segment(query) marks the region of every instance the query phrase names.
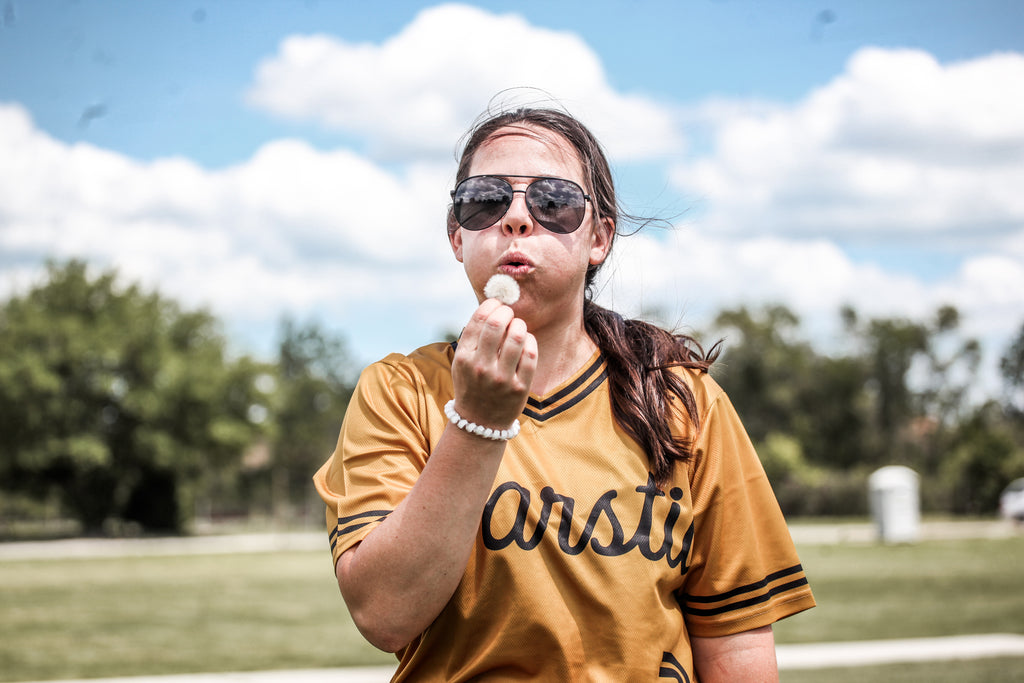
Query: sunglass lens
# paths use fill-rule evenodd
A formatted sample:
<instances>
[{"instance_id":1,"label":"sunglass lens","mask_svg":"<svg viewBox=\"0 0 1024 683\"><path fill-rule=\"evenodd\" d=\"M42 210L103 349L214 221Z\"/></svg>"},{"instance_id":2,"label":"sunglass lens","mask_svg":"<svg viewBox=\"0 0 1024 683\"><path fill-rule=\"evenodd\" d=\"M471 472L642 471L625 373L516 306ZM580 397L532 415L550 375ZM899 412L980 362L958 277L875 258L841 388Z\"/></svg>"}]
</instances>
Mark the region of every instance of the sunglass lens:
<instances>
[{"instance_id":1,"label":"sunglass lens","mask_svg":"<svg viewBox=\"0 0 1024 683\"><path fill-rule=\"evenodd\" d=\"M575 231L581 224L585 215L586 201L582 189L575 183L561 179L540 179L533 182L527 189L526 198L530 212L544 227L553 232L568 233Z\"/></svg>"},{"instance_id":2,"label":"sunglass lens","mask_svg":"<svg viewBox=\"0 0 1024 683\"><path fill-rule=\"evenodd\" d=\"M453 197L453 207L455 218L462 227L471 230L482 230L496 222L508 209L512 201L512 187L502 178L483 176L464 179L457 187Z\"/></svg>"}]
</instances>

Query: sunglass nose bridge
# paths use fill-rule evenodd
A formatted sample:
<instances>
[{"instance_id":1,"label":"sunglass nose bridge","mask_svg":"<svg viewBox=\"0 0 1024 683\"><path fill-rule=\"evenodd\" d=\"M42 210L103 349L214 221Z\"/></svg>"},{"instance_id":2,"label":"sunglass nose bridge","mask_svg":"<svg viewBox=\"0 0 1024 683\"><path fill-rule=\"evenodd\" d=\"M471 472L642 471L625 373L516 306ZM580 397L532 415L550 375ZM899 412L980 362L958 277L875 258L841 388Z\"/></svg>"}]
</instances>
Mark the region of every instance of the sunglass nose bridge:
<instances>
[{"instance_id":1,"label":"sunglass nose bridge","mask_svg":"<svg viewBox=\"0 0 1024 683\"><path fill-rule=\"evenodd\" d=\"M521 236L527 234L540 224L528 200L527 189L512 189L506 208L499 220L503 232L507 231ZM523 194L521 203L517 204L516 194Z\"/></svg>"}]
</instances>

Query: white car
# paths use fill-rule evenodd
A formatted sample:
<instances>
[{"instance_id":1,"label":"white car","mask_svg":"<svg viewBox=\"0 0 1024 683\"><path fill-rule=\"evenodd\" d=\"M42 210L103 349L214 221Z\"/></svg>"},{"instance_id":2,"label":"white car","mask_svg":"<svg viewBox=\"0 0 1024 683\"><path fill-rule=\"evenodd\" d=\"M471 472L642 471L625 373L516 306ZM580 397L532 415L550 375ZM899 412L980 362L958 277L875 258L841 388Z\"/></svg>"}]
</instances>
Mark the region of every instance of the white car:
<instances>
[{"instance_id":1,"label":"white car","mask_svg":"<svg viewBox=\"0 0 1024 683\"><path fill-rule=\"evenodd\" d=\"M1005 518L1024 522L1024 478L1020 478L1013 481L1005 488L1000 497L1000 509L1001 515Z\"/></svg>"}]
</instances>

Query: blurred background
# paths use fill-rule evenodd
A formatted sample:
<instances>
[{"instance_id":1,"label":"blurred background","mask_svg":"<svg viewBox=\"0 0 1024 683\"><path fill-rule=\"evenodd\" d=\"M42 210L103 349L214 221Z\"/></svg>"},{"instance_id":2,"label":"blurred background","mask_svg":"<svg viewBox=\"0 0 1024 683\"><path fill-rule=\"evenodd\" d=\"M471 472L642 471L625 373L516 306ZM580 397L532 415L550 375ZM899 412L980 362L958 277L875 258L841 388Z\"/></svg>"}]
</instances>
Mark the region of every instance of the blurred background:
<instances>
[{"instance_id":1,"label":"blurred background","mask_svg":"<svg viewBox=\"0 0 1024 683\"><path fill-rule=\"evenodd\" d=\"M599 289L599 303L694 334L708 346L723 338L725 353L713 374L733 397L790 519L868 517L868 476L884 465L905 465L920 475L920 504L926 516L997 517L1001 492L1024 472L1024 5L1014 0L757 1L432 2L0 0L0 538L197 533L229 529L320 529L323 509L308 482L331 450L358 371L384 355L457 335L476 303L445 238L444 222L461 134L490 106L555 103L587 122L608 150L625 211L656 222L624 225Z\"/></svg>"},{"instance_id":2,"label":"blurred background","mask_svg":"<svg viewBox=\"0 0 1024 683\"><path fill-rule=\"evenodd\" d=\"M433 4L302 1L145 3L112 0L3 0L0 33L0 471L5 529L17 519L56 518L93 532L126 523L170 531L219 517L275 514L319 519L308 476L331 450L349 392L363 365L457 333L476 304L442 228L460 135L487 107L517 102L561 105L588 122L608 148L626 211L661 221L619 239L598 294L603 304L726 344L717 376L734 398L790 514L862 514L867 472L883 464L906 464L920 473L926 510L994 515L1001 489L1024 472L1020 419L1024 404L1024 26L1024 5L1000 0L757 3L743 1Z\"/></svg>"}]
</instances>

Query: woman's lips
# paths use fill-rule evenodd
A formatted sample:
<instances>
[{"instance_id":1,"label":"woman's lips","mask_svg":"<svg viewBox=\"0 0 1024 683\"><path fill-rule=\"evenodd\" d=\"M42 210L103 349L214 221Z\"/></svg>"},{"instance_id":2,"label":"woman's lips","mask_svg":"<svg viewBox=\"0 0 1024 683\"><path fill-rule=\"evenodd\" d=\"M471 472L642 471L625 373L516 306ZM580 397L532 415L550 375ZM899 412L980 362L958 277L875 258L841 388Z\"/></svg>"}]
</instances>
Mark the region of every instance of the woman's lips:
<instances>
[{"instance_id":1,"label":"woman's lips","mask_svg":"<svg viewBox=\"0 0 1024 683\"><path fill-rule=\"evenodd\" d=\"M528 257L523 254L516 252L510 252L502 257L499 263L498 271L511 276L522 275L528 273L534 269L533 264Z\"/></svg>"},{"instance_id":2,"label":"woman's lips","mask_svg":"<svg viewBox=\"0 0 1024 683\"><path fill-rule=\"evenodd\" d=\"M499 272L513 277L525 275L532 270L531 266L524 264L509 263L499 266Z\"/></svg>"}]
</instances>

